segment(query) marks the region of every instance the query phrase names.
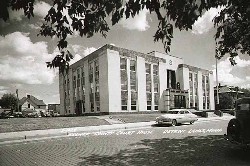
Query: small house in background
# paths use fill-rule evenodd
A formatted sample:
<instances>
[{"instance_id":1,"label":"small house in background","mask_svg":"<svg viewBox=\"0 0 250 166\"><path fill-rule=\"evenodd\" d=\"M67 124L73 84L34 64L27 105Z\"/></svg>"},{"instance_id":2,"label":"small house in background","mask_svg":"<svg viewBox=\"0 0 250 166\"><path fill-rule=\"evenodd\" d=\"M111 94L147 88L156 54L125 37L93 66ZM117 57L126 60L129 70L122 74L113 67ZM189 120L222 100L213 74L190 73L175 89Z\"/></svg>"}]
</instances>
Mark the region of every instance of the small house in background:
<instances>
[{"instance_id":1,"label":"small house in background","mask_svg":"<svg viewBox=\"0 0 250 166\"><path fill-rule=\"evenodd\" d=\"M48 104L48 110L55 113L60 113L60 104Z\"/></svg>"},{"instance_id":2,"label":"small house in background","mask_svg":"<svg viewBox=\"0 0 250 166\"><path fill-rule=\"evenodd\" d=\"M219 84L218 88L218 92L219 96L222 94L227 94L231 96L234 100L237 100L238 98L242 98L244 94L244 92L240 91L238 87L233 86L223 85ZM215 98L216 100L217 87L214 87L214 92Z\"/></svg>"},{"instance_id":3,"label":"small house in background","mask_svg":"<svg viewBox=\"0 0 250 166\"><path fill-rule=\"evenodd\" d=\"M40 100L35 97L31 95L27 95L27 97L24 97L20 100L19 105L21 107L21 111L28 110L46 111L46 105L43 100Z\"/></svg>"}]
</instances>

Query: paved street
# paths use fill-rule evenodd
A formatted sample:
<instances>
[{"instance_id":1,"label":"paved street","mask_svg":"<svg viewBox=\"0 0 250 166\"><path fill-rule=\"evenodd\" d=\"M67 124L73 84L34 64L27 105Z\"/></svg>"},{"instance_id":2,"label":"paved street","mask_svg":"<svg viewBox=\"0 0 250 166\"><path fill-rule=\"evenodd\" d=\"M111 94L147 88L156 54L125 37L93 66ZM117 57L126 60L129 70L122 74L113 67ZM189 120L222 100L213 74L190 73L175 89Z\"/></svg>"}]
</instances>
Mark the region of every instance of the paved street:
<instances>
[{"instance_id":1,"label":"paved street","mask_svg":"<svg viewBox=\"0 0 250 166\"><path fill-rule=\"evenodd\" d=\"M57 138L51 139L37 140L26 142L4 144L0 145L0 165L7 166L13 166L17 165L24 166L37 165L41 166L74 165L84 166L95 165L109 166L146 165L150 166L159 165L229 165L250 165L250 157L249 159L250 150L235 146L223 139L223 135L226 131L228 120L213 120L209 121L201 121L189 126L190 124L173 127L162 126L164 127L153 126L147 128L124 130L109 131L103 132L75 133L68 137Z\"/></svg>"}]
</instances>

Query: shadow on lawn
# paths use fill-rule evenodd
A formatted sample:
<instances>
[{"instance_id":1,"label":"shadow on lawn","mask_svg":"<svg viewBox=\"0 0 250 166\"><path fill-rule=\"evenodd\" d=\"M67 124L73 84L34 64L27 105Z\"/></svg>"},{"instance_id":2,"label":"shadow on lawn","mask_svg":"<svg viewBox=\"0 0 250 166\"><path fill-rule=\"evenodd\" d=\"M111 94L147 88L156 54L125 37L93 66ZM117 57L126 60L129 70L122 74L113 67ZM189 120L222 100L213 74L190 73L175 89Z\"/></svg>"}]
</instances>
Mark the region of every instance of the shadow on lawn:
<instances>
[{"instance_id":1,"label":"shadow on lawn","mask_svg":"<svg viewBox=\"0 0 250 166\"><path fill-rule=\"evenodd\" d=\"M88 165L92 166L96 165L111 166L138 166L142 165L145 166L178 165L193 165L197 166L204 165L246 165L250 165L250 149L245 149L241 147L238 147L224 140L223 136L219 135L213 135L209 136L202 136L198 137L190 136L183 139L171 139L167 138L150 140L149 138L135 144L128 145L127 149L119 151L118 153L110 156L104 155L102 156L94 154L90 156L86 157L81 157L82 162L78 163L78 166L83 166Z\"/></svg>"}]
</instances>

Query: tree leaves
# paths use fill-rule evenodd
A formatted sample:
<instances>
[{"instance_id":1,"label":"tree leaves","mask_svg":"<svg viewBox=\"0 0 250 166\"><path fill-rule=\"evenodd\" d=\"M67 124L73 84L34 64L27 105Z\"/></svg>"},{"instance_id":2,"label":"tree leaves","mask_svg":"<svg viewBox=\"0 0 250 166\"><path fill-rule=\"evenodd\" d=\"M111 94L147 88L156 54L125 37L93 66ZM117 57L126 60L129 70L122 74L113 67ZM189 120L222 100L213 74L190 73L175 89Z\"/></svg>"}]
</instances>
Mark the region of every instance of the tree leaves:
<instances>
[{"instance_id":1,"label":"tree leaves","mask_svg":"<svg viewBox=\"0 0 250 166\"><path fill-rule=\"evenodd\" d=\"M189 30L197 19L206 11L212 8L224 6L224 8L214 20L214 25L217 29L215 36L216 41L218 44L219 59L229 53L231 63L234 64L234 57L238 55L238 52L250 54L250 25L249 21L250 13L250 0L202 0L198 1L194 0L131 0L124 1L120 0L54 0L53 5L44 19L46 22L41 27L39 35L52 37L54 36L58 38L58 46L60 53L52 62L48 62L48 67L59 67L61 72L62 70L67 68L72 56L67 50L68 43L67 38L68 36L73 34L73 31L79 32L80 36L89 38L98 32L105 38L110 28L107 19L111 18L111 24L112 26L120 22L123 17L129 18L133 17L146 8L151 13L155 13L159 22L158 28L154 36L154 40L155 42L160 40L163 44L164 48L167 53L170 51L171 41L173 37L173 27L177 28L181 30ZM24 9L24 15L30 18L33 14L33 9L34 0L2 0L0 3L0 18L6 21L9 17L7 8L10 7L14 10Z\"/></svg>"},{"instance_id":2,"label":"tree leaves","mask_svg":"<svg viewBox=\"0 0 250 166\"><path fill-rule=\"evenodd\" d=\"M236 0L234 1L228 1L229 4L220 12L220 15L215 18L214 21L215 26L217 26L217 31L215 35L215 39L218 41L219 45L219 50L222 56L220 58L224 56L225 54L229 54L230 55L230 59L229 59L232 65L235 65L236 63L234 59L239 53L246 54L244 53L250 54L250 30L249 32L250 26L250 12L249 14L250 6L250 2L247 0Z\"/></svg>"},{"instance_id":3,"label":"tree leaves","mask_svg":"<svg viewBox=\"0 0 250 166\"><path fill-rule=\"evenodd\" d=\"M17 110L17 104L18 100L16 96L15 95L10 93L5 93L7 94L3 94L3 96L1 98L1 107L4 108L13 110Z\"/></svg>"}]
</instances>

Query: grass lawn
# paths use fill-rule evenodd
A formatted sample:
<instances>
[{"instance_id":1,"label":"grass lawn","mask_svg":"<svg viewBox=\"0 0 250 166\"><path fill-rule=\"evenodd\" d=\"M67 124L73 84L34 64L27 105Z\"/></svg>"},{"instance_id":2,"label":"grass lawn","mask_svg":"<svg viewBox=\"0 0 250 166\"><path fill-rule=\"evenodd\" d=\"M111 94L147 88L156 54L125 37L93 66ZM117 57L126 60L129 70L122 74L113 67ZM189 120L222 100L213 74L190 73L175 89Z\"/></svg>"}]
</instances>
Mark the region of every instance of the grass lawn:
<instances>
[{"instance_id":1,"label":"grass lawn","mask_svg":"<svg viewBox=\"0 0 250 166\"><path fill-rule=\"evenodd\" d=\"M119 114L115 115L95 116L90 116L68 117L59 117L37 118L16 118L4 119L0 119L0 133L10 132L21 131L39 130L50 129L67 128L74 127L97 126L102 125L111 125L105 119L111 118L115 120L120 120L123 122L128 123L145 122L150 121L154 121L156 117L160 115L160 113L158 114Z\"/></svg>"},{"instance_id":2,"label":"grass lawn","mask_svg":"<svg viewBox=\"0 0 250 166\"><path fill-rule=\"evenodd\" d=\"M50 129L66 128L75 127L93 126L104 125L109 125L109 123L103 119L99 119L95 117L87 117L82 116L80 117L58 117L38 118L18 118L4 119L0 119L0 133L8 132L21 131L37 130Z\"/></svg>"}]
</instances>

